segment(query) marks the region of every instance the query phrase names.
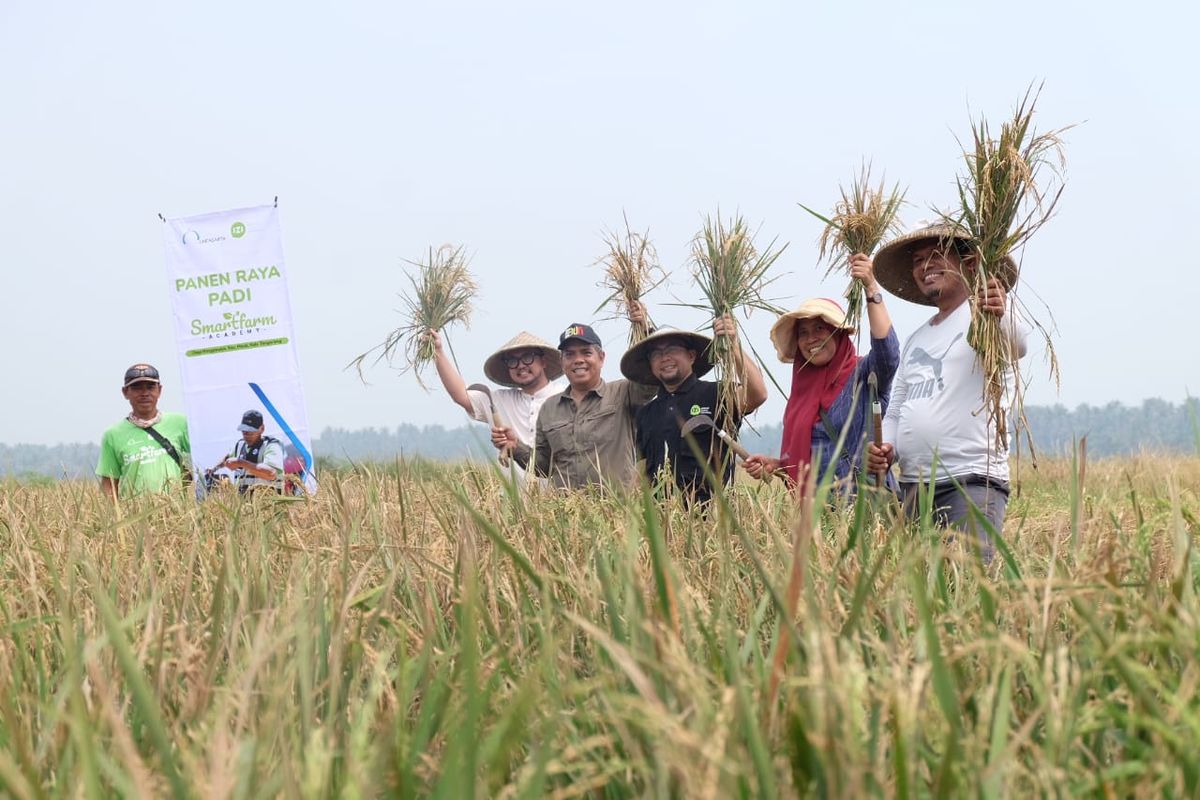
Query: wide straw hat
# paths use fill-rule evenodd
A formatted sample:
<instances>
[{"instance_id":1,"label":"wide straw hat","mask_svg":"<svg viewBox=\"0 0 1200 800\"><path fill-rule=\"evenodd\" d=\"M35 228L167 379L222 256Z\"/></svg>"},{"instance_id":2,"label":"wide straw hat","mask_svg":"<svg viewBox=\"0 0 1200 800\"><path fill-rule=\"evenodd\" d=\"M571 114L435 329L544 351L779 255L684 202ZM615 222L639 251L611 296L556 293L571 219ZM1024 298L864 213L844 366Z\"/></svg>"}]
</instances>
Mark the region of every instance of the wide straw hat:
<instances>
[{"instance_id":1,"label":"wide straw hat","mask_svg":"<svg viewBox=\"0 0 1200 800\"><path fill-rule=\"evenodd\" d=\"M795 326L797 321L803 319L820 318L834 328L851 333L856 329L847 323L845 311L836 301L826 298L813 298L805 301L797 308L781 316L772 327L770 337L780 360L785 363L791 363L795 360L797 345Z\"/></svg>"},{"instance_id":2,"label":"wide straw hat","mask_svg":"<svg viewBox=\"0 0 1200 800\"><path fill-rule=\"evenodd\" d=\"M913 230L897 237L882 247L873 258L873 268L877 282L892 294L904 300L923 305L936 306L936 302L925 295L913 277L912 254L917 247L933 241L939 242L943 247L952 248L957 241L969 245L973 240L964 229L947 222L921 223ZM994 274L1008 290L1017 283L1019 268L1015 261L1006 256Z\"/></svg>"},{"instance_id":3,"label":"wide straw hat","mask_svg":"<svg viewBox=\"0 0 1200 800\"><path fill-rule=\"evenodd\" d=\"M691 372L699 378L714 368L709 353L712 339L701 334L667 327L656 330L640 342L629 349L622 357L620 364L621 373L628 379L637 383L652 386L659 386L659 381L653 375L649 362L649 353L656 345L667 339L678 339L683 341L688 348L696 351L697 355Z\"/></svg>"},{"instance_id":4,"label":"wide straw hat","mask_svg":"<svg viewBox=\"0 0 1200 800\"><path fill-rule=\"evenodd\" d=\"M509 369L505 365L503 359L507 353L520 350L538 350L543 358L545 374L548 380L552 381L563 375L560 352L551 344L527 332L522 331L506 343L485 361L484 374L495 384L508 387L518 388L519 384L514 383L511 378Z\"/></svg>"}]
</instances>

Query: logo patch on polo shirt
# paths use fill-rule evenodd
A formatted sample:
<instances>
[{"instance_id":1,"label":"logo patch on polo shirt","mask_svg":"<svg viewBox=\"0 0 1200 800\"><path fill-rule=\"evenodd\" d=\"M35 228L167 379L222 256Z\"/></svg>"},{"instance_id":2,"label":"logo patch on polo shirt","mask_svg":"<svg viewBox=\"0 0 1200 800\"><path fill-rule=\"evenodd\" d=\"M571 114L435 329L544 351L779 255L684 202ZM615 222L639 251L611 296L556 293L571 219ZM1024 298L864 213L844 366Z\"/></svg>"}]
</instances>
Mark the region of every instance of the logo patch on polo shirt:
<instances>
[{"instance_id":1,"label":"logo patch on polo shirt","mask_svg":"<svg viewBox=\"0 0 1200 800\"><path fill-rule=\"evenodd\" d=\"M689 410L690 416L697 416L702 414L711 416L711 409L707 407L703 407L698 404L694 404Z\"/></svg>"}]
</instances>

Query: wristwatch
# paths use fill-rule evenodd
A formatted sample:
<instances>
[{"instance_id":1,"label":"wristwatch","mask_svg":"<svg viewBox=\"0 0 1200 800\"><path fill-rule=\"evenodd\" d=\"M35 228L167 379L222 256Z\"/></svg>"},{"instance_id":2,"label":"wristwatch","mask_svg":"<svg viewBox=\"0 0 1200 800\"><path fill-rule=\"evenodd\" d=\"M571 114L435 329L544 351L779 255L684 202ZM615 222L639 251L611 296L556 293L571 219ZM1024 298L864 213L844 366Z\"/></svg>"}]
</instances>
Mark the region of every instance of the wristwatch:
<instances>
[{"instance_id":1,"label":"wristwatch","mask_svg":"<svg viewBox=\"0 0 1200 800\"><path fill-rule=\"evenodd\" d=\"M873 294L866 294L866 302L871 303L878 304L883 302L883 297L881 292L877 289Z\"/></svg>"}]
</instances>

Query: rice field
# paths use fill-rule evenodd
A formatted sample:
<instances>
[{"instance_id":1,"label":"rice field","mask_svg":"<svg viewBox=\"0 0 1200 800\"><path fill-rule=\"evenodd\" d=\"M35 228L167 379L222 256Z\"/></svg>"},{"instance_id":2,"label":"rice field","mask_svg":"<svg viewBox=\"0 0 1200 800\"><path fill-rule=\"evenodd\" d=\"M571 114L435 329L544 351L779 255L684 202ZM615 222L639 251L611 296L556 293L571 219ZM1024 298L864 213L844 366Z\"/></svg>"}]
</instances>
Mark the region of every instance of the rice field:
<instances>
[{"instance_id":1,"label":"rice field","mask_svg":"<svg viewBox=\"0 0 1200 800\"><path fill-rule=\"evenodd\" d=\"M1002 555L985 569L969 547L920 522L905 528L867 496L848 510L818 510L809 527L777 485L739 485L704 517L647 495L555 494L514 486L486 464L389 463L325 474L321 495L310 501L154 498L115 508L88 482L0 486L0 792L10 797L699 797L1194 797L1200 794L1200 632L1197 603L1200 458L1146 456L1087 464L1045 460L1011 503Z\"/></svg>"}]
</instances>

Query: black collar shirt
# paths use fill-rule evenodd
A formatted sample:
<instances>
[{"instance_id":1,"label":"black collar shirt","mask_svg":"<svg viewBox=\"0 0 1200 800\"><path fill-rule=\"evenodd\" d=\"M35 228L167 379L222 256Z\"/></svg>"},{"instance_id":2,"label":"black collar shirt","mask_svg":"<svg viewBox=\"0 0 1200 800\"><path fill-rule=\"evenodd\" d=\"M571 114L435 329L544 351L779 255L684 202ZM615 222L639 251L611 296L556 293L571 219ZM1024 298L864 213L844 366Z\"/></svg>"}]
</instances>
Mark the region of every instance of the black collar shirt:
<instances>
[{"instance_id":1,"label":"black collar shirt","mask_svg":"<svg viewBox=\"0 0 1200 800\"><path fill-rule=\"evenodd\" d=\"M719 427L724 419L719 408L719 383L700 380L692 375L673 392L661 386L656 396L638 411L636 418L636 439L639 453L645 460L646 474L652 481L668 462L675 478L675 485L692 499L707 500L710 494L704 474L703 466L681 434L682 425L692 417L702 414L712 417ZM733 466L726 449L712 428L694 432L694 441L715 474L721 474L726 483L732 478ZM735 424L740 426L740 415Z\"/></svg>"}]
</instances>

